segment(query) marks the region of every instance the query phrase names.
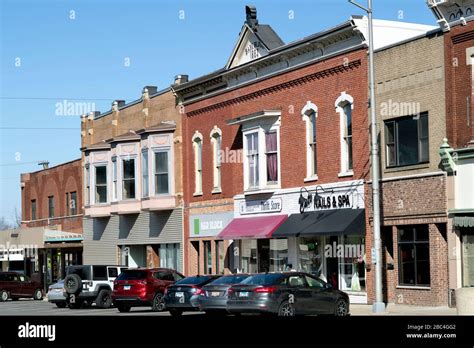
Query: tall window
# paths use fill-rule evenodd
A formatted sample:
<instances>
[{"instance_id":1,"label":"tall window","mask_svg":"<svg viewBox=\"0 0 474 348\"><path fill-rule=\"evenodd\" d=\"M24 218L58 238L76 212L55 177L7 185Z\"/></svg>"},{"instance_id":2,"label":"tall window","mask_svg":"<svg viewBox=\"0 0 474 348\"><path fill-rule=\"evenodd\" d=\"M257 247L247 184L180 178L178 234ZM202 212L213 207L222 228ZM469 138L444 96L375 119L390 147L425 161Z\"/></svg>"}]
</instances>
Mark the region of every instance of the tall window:
<instances>
[{"instance_id":1,"label":"tall window","mask_svg":"<svg viewBox=\"0 0 474 348\"><path fill-rule=\"evenodd\" d=\"M352 105L347 102L343 108L344 112L344 121L343 128L344 134L343 138L344 142L346 159L345 157L346 165L346 170L353 170L352 140Z\"/></svg>"},{"instance_id":2,"label":"tall window","mask_svg":"<svg viewBox=\"0 0 474 348\"><path fill-rule=\"evenodd\" d=\"M353 143L352 138L353 122L352 118L353 100L352 96L343 92L341 94L335 102L336 110L339 114L340 124L340 142L341 164L341 169L340 176L346 176L353 175Z\"/></svg>"},{"instance_id":3,"label":"tall window","mask_svg":"<svg viewBox=\"0 0 474 348\"><path fill-rule=\"evenodd\" d=\"M277 131L272 131L265 134L266 154L267 181L267 183L278 183L278 156L277 135Z\"/></svg>"},{"instance_id":4,"label":"tall window","mask_svg":"<svg viewBox=\"0 0 474 348\"><path fill-rule=\"evenodd\" d=\"M32 199L34 200L31 200L31 220L36 220L37 218L37 212L36 199Z\"/></svg>"},{"instance_id":5,"label":"tall window","mask_svg":"<svg viewBox=\"0 0 474 348\"><path fill-rule=\"evenodd\" d=\"M84 188L85 186L85 199L86 205L89 205L90 203L90 168L88 164L86 164L85 167L85 176L84 174L85 183Z\"/></svg>"},{"instance_id":6,"label":"tall window","mask_svg":"<svg viewBox=\"0 0 474 348\"><path fill-rule=\"evenodd\" d=\"M135 159L131 158L122 159L123 173L122 185L123 189L122 194L123 195L122 199L135 199Z\"/></svg>"},{"instance_id":7,"label":"tall window","mask_svg":"<svg viewBox=\"0 0 474 348\"><path fill-rule=\"evenodd\" d=\"M259 168L258 133L251 133L246 135L247 147L247 161L248 183L248 188L258 188L259 184Z\"/></svg>"},{"instance_id":8,"label":"tall window","mask_svg":"<svg viewBox=\"0 0 474 348\"><path fill-rule=\"evenodd\" d=\"M203 139L201 134L196 131L196 132L193 138L193 143L194 155L195 159L194 161L195 181L195 194L197 195L202 194L202 139Z\"/></svg>"},{"instance_id":9,"label":"tall window","mask_svg":"<svg viewBox=\"0 0 474 348\"><path fill-rule=\"evenodd\" d=\"M55 215L54 197L55 196L48 196L48 216L49 218L53 218Z\"/></svg>"},{"instance_id":10,"label":"tall window","mask_svg":"<svg viewBox=\"0 0 474 348\"><path fill-rule=\"evenodd\" d=\"M175 243L176 244L160 244L159 251L160 267L174 269L179 271L181 269L179 261L179 257L180 249L179 244Z\"/></svg>"},{"instance_id":11,"label":"tall window","mask_svg":"<svg viewBox=\"0 0 474 348\"><path fill-rule=\"evenodd\" d=\"M309 129L310 130L309 135L309 140L310 164L310 175L314 177L317 173L317 139L316 116L316 111L312 111L309 118L310 122Z\"/></svg>"},{"instance_id":12,"label":"tall window","mask_svg":"<svg viewBox=\"0 0 474 348\"><path fill-rule=\"evenodd\" d=\"M70 197L69 206L70 210L69 210L71 215L77 215L77 192L75 191L70 193Z\"/></svg>"},{"instance_id":13,"label":"tall window","mask_svg":"<svg viewBox=\"0 0 474 348\"><path fill-rule=\"evenodd\" d=\"M141 165L142 171L142 197L148 197L149 195L149 179L148 170L149 172L148 163L148 150L146 150L142 152L142 161Z\"/></svg>"},{"instance_id":14,"label":"tall window","mask_svg":"<svg viewBox=\"0 0 474 348\"><path fill-rule=\"evenodd\" d=\"M160 194L169 194L169 174L168 155L168 151L160 151L155 153L155 194L159 195Z\"/></svg>"},{"instance_id":15,"label":"tall window","mask_svg":"<svg viewBox=\"0 0 474 348\"><path fill-rule=\"evenodd\" d=\"M428 225L417 225L415 226L404 226L398 228L398 244L399 266L399 285L420 286L430 286L430 269L429 246L429 232Z\"/></svg>"},{"instance_id":16,"label":"tall window","mask_svg":"<svg viewBox=\"0 0 474 348\"><path fill-rule=\"evenodd\" d=\"M96 166L95 169L95 203L106 203L107 201L107 167L103 165L104 166Z\"/></svg>"},{"instance_id":17,"label":"tall window","mask_svg":"<svg viewBox=\"0 0 474 348\"><path fill-rule=\"evenodd\" d=\"M221 144L222 138L220 129L215 126L211 133L211 141L213 149L213 191L215 192L221 190Z\"/></svg>"},{"instance_id":18,"label":"tall window","mask_svg":"<svg viewBox=\"0 0 474 348\"><path fill-rule=\"evenodd\" d=\"M118 186L117 179L117 173L118 175L117 168L117 161L116 157L113 157L112 160L112 180L113 188L112 186L113 201L115 201L118 199L118 195L117 186Z\"/></svg>"},{"instance_id":19,"label":"tall window","mask_svg":"<svg viewBox=\"0 0 474 348\"><path fill-rule=\"evenodd\" d=\"M421 163L425 163L429 161L429 145L428 122L428 113L424 112L418 117L409 116L385 122L386 163L387 167L391 167L413 165Z\"/></svg>"}]
</instances>

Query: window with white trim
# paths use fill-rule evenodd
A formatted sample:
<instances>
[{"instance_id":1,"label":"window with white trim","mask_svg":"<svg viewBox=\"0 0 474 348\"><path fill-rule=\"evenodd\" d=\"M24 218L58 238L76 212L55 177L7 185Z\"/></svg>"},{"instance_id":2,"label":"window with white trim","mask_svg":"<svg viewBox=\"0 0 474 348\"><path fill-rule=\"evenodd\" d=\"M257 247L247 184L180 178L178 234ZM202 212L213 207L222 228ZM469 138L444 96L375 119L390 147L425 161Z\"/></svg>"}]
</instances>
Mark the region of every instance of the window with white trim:
<instances>
[{"instance_id":1,"label":"window with white trim","mask_svg":"<svg viewBox=\"0 0 474 348\"><path fill-rule=\"evenodd\" d=\"M90 168L89 164L86 164L84 168L85 174L84 172L84 176L85 186L84 184L85 190L84 189L85 198L85 204L86 206L90 204Z\"/></svg>"},{"instance_id":2,"label":"window with white trim","mask_svg":"<svg viewBox=\"0 0 474 348\"><path fill-rule=\"evenodd\" d=\"M221 130L215 126L212 130L210 135L213 153L213 192L221 192L221 154L222 134Z\"/></svg>"},{"instance_id":3,"label":"window with white trim","mask_svg":"<svg viewBox=\"0 0 474 348\"><path fill-rule=\"evenodd\" d=\"M117 201L118 198L117 193L117 161L116 157L113 157L112 160L112 199L113 201Z\"/></svg>"},{"instance_id":4,"label":"window with white trim","mask_svg":"<svg viewBox=\"0 0 474 348\"><path fill-rule=\"evenodd\" d=\"M246 153L247 163L247 177L248 189L254 189L259 187L259 155L258 132L254 132L252 133L246 134L245 138L246 138L247 149Z\"/></svg>"},{"instance_id":5,"label":"window with white trim","mask_svg":"<svg viewBox=\"0 0 474 348\"><path fill-rule=\"evenodd\" d=\"M135 197L135 158L123 158L122 161L122 199L134 199Z\"/></svg>"},{"instance_id":6,"label":"window with white trim","mask_svg":"<svg viewBox=\"0 0 474 348\"><path fill-rule=\"evenodd\" d=\"M155 179L155 195L169 194L169 151L157 151L154 153L155 159L155 169L154 173Z\"/></svg>"},{"instance_id":7,"label":"window with white trim","mask_svg":"<svg viewBox=\"0 0 474 348\"><path fill-rule=\"evenodd\" d=\"M340 116L340 135L341 169L340 176L353 175L353 160L352 137L352 123L353 97L343 92L340 96L336 101L335 105L336 109Z\"/></svg>"},{"instance_id":8,"label":"window with white trim","mask_svg":"<svg viewBox=\"0 0 474 348\"><path fill-rule=\"evenodd\" d=\"M149 196L149 177L148 170L149 172L148 157L148 149L146 149L142 151L141 165L142 177L142 197L145 197L144 198Z\"/></svg>"},{"instance_id":9,"label":"window with white trim","mask_svg":"<svg viewBox=\"0 0 474 348\"><path fill-rule=\"evenodd\" d=\"M95 168L95 203L106 203L107 201L107 166L105 165L96 165Z\"/></svg>"},{"instance_id":10,"label":"window with white trim","mask_svg":"<svg viewBox=\"0 0 474 348\"><path fill-rule=\"evenodd\" d=\"M304 108L302 110L302 117L306 124L306 160L307 165L306 176L305 180L317 179L317 122L318 110L316 105L308 101Z\"/></svg>"},{"instance_id":11,"label":"window with white trim","mask_svg":"<svg viewBox=\"0 0 474 348\"><path fill-rule=\"evenodd\" d=\"M198 195L202 194L202 143L203 139L202 134L196 131L194 135L192 140L193 144L194 158L194 163L195 185L195 190L194 195Z\"/></svg>"}]
</instances>

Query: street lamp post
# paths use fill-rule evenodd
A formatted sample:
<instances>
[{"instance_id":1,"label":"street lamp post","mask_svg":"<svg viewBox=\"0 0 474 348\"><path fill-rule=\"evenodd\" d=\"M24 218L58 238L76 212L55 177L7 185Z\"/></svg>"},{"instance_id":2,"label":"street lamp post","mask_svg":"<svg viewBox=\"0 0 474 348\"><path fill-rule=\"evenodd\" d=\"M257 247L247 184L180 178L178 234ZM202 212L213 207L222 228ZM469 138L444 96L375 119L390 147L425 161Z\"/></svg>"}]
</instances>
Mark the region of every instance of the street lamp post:
<instances>
[{"instance_id":1,"label":"street lamp post","mask_svg":"<svg viewBox=\"0 0 474 348\"><path fill-rule=\"evenodd\" d=\"M368 6L367 8L357 3L353 0L347 0L351 3L365 11L368 15L369 55L369 86L370 94L371 146L371 159L372 165L371 169L372 177L372 193L373 215L373 232L374 238L375 260L371 260L375 265L375 302L372 307L373 313L381 313L385 311L385 305L383 301L382 286L381 236L380 215L379 160L378 134L377 130L375 94L375 84L373 34L373 23L372 0L368 0Z\"/></svg>"}]
</instances>

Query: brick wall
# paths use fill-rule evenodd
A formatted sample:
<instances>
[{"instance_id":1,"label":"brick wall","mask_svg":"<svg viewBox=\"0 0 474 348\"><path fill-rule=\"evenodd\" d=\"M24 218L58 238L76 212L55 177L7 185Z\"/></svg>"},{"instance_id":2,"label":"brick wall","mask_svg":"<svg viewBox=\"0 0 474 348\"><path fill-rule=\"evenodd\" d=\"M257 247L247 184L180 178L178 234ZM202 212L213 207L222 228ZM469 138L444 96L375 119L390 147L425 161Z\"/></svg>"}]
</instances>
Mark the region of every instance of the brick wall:
<instances>
[{"instance_id":1,"label":"brick wall","mask_svg":"<svg viewBox=\"0 0 474 348\"><path fill-rule=\"evenodd\" d=\"M83 185L81 160L79 159L74 161L65 163L51 168L31 173L22 174L21 178L22 184L22 219L24 227L34 227L60 225L60 228L64 231L82 233L82 216L71 217L67 216L67 210L66 193L73 192L77 192L77 215L83 215L82 204ZM48 220L49 211L48 200L48 196L54 196L54 208L55 218ZM31 222L31 200L36 199L36 220Z\"/></svg>"},{"instance_id":2,"label":"brick wall","mask_svg":"<svg viewBox=\"0 0 474 348\"><path fill-rule=\"evenodd\" d=\"M452 27L450 31L445 34L444 41L445 45L446 75L446 106L448 142L454 148L460 148L465 146L469 141L474 139L473 115L474 111L472 97L472 66L467 64L466 57L466 49L474 46L474 21L469 21L466 26L459 25ZM470 121L468 118L467 97L471 97L471 112Z\"/></svg>"}]
</instances>

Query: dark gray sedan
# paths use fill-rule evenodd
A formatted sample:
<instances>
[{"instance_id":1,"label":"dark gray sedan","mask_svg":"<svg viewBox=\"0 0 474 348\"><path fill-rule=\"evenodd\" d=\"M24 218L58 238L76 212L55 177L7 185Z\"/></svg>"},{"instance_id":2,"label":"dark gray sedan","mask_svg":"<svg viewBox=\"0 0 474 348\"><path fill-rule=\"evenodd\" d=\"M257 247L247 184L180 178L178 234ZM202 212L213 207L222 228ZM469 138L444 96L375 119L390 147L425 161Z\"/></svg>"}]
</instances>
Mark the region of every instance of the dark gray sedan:
<instances>
[{"instance_id":1,"label":"dark gray sedan","mask_svg":"<svg viewBox=\"0 0 474 348\"><path fill-rule=\"evenodd\" d=\"M202 291L197 301L197 304L200 310L205 312L208 314L227 313L226 307L228 298L227 293L228 289L233 285L238 284L250 276L247 274L235 274L233 275L229 275L223 276L213 281L207 285L202 288Z\"/></svg>"},{"instance_id":2,"label":"dark gray sedan","mask_svg":"<svg viewBox=\"0 0 474 348\"><path fill-rule=\"evenodd\" d=\"M252 275L240 283L229 288L228 292L227 311L231 313L253 313L272 314L280 316L310 315L317 314L330 314L340 316L345 316L349 314L349 298L347 294L339 290L333 289L330 285L310 274L299 272L285 272L281 273L271 273Z\"/></svg>"}]
</instances>

